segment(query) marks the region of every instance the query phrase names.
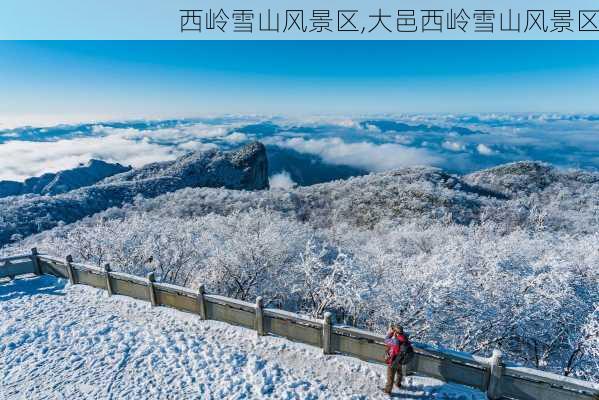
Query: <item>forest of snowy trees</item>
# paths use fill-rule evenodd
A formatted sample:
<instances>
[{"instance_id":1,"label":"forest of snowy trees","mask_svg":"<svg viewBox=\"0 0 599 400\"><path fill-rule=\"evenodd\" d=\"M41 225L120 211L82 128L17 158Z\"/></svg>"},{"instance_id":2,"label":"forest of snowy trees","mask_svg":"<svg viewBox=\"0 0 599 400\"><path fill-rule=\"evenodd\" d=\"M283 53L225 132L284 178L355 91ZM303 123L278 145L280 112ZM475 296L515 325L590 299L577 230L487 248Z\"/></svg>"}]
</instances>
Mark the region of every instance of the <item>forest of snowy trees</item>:
<instances>
[{"instance_id":1,"label":"forest of snowy trees","mask_svg":"<svg viewBox=\"0 0 599 400\"><path fill-rule=\"evenodd\" d=\"M289 190L240 191L204 188L184 189L152 199L137 198L133 205L108 210L71 225L64 225L4 248L6 254L34 246L56 255L72 254L76 260L100 265L109 262L113 268L140 275L154 270L161 281L193 287L205 284L208 291L250 301L260 294L269 305L319 316L328 310L334 313L338 322L380 331L391 321L403 324L414 340L484 355L499 347L510 361L583 379L599 380L599 175L580 171L563 171L535 163L517 163L461 177L451 176L433 168L411 168Z\"/></svg>"}]
</instances>

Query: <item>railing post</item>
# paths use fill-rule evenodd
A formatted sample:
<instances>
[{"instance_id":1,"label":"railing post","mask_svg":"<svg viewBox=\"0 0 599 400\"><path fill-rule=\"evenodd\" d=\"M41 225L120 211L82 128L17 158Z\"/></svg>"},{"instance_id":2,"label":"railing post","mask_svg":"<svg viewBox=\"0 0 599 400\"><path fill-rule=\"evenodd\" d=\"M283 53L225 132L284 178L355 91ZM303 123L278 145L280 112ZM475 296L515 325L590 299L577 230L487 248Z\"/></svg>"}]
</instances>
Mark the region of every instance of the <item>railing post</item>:
<instances>
[{"instance_id":1,"label":"railing post","mask_svg":"<svg viewBox=\"0 0 599 400\"><path fill-rule=\"evenodd\" d=\"M152 307L157 306L157 302L155 290L154 288L155 276L154 272L151 272L147 274L147 281L148 291L150 300Z\"/></svg>"},{"instance_id":2,"label":"railing post","mask_svg":"<svg viewBox=\"0 0 599 400\"><path fill-rule=\"evenodd\" d=\"M75 276L74 271L72 265L73 259L71 255L67 255L66 258L66 265L67 275L70 283L74 285L75 283Z\"/></svg>"},{"instance_id":3,"label":"railing post","mask_svg":"<svg viewBox=\"0 0 599 400\"><path fill-rule=\"evenodd\" d=\"M330 312L325 312L323 322L322 340L323 354L331 354L331 333L332 321L331 323L332 315Z\"/></svg>"},{"instance_id":4,"label":"railing post","mask_svg":"<svg viewBox=\"0 0 599 400\"><path fill-rule=\"evenodd\" d=\"M263 298L260 296L256 298L255 322L255 327L258 336L264 336L265 334L264 328L263 311Z\"/></svg>"},{"instance_id":5,"label":"railing post","mask_svg":"<svg viewBox=\"0 0 599 400\"><path fill-rule=\"evenodd\" d=\"M112 287L110 275L111 268L109 263L106 263L104 266L105 277L106 281L106 288L109 296L112 296L113 292Z\"/></svg>"},{"instance_id":6,"label":"railing post","mask_svg":"<svg viewBox=\"0 0 599 400\"><path fill-rule=\"evenodd\" d=\"M9 260L5 261L3 266L7 268L10 267L11 263L11 262L12 261ZM14 275L8 275L8 279L11 281L14 280Z\"/></svg>"},{"instance_id":7,"label":"railing post","mask_svg":"<svg viewBox=\"0 0 599 400\"><path fill-rule=\"evenodd\" d=\"M34 269L34 274L37 275L41 275L41 269L39 260L38 255L39 254L37 248L36 249L35 247L31 249L31 259L33 263Z\"/></svg>"},{"instance_id":8,"label":"railing post","mask_svg":"<svg viewBox=\"0 0 599 400\"><path fill-rule=\"evenodd\" d=\"M490 360L490 368L489 381L487 389L487 398L490 400L498 400L502 397L501 388L501 378L503 373L502 354L501 350L495 349Z\"/></svg>"},{"instance_id":9,"label":"railing post","mask_svg":"<svg viewBox=\"0 0 599 400\"><path fill-rule=\"evenodd\" d=\"M207 320L207 316L205 300L204 296L205 292L205 285L201 284L198 289L198 297L199 313L202 320Z\"/></svg>"}]
</instances>

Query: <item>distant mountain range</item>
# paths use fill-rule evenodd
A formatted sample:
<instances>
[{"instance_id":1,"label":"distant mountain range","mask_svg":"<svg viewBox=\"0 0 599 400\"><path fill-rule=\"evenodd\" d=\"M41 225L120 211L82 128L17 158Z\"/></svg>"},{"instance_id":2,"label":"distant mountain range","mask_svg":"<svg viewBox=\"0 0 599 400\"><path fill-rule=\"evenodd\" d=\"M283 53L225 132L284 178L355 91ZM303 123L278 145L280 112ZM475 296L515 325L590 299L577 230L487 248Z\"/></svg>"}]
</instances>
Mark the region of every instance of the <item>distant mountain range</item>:
<instances>
[{"instance_id":1,"label":"distant mountain range","mask_svg":"<svg viewBox=\"0 0 599 400\"><path fill-rule=\"evenodd\" d=\"M92 159L87 164L55 173L47 173L37 177L28 178L24 182L8 181L0 181L0 198L27 194L54 195L66 192L83 187L92 185L100 181L105 178L130 170L131 166L127 167L117 163L112 164L101 160Z\"/></svg>"},{"instance_id":2,"label":"distant mountain range","mask_svg":"<svg viewBox=\"0 0 599 400\"><path fill-rule=\"evenodd\" d=\"M319 228L342 226L346 229L370 229L385 221L400 224L454 223L465 227L487 221L499 221L503 224L526 227L533 223L541 223L558 227L569 226L572 231L588 232L596 228L592 207L599 192L599 174L582 170L563 170L545 163L524 161L511 163L465 175L454 175L434 167L406 167L395 170L289 189L275 189L268 191L240 191L202 187L182 189L153 198L141 199L133 205L99 214L93 219L125 218L129 215L143 214L152 219L193 218L213 213L223 215L255 209L266 209ZM545 207L560 209L550 218L539 214L539 221L531 222L530 217Z\"/></svg>"},{"instance_id":3,"label":"distant mountain range","mask_svg":"<svg viewBox=\"0 0 599 400\"><path fill-rule=\"evenodd\" d=\"M49 190L39 196L16 196L0 199L0 246L19 238L54 227L61 223L70 223L112 207L119 207L132 202L139 196L149 198L188 187L221 187L231 189L260 190L269 188L267 171L268 167L265 147L261 143L253 142L236 151L222 152L215 150L191 153L172 161L153 163L138 169L133 169L110 177L88 186L55 195ZM79 176L72 169L67 175ZM54 177L64 176L61 172ZM92 162L90 168L97 164ZM66 184L57 187L65 188Z\"/></svg>"},{"instance_id":4,"label":"distant mountain range","mask_svg":"<svg viewBox=\"0 0 599 400\"><path fill-rule=\"evenodd\" d=\"M40 177L38 186L32 185L41 195L16 196L0 199L0 246L30 235L50 229L62 223L68 224L108 209L116 210L126 205L127 213L137 208L174 216L226 213L232 210L266 207L320 226L327 226L333 218L355 226L373 226L383 219L414 220L436 220L441 215L449 216L453 222L466 225L490 217L481 215L495 209L494 214L509 213L517 220L519 211L510 201L523 201L531 196L542 196L547 188L563 188L575 192L594 191L599 183L599 174L580 170L560 170L548 164L527 161L507 164L466 175L454 175L433 167L409 167L387 172L366 175L365 171L340 166L327 170L325 165L311 160L309 156L276 151L272 161L278 169L284 164L298 166L289 172L305 186L290 190L262 191L269 187L268 173L269 165L265 146L257 141L235 151L223 152L215 150L191 153L172 161L156 163L119 173L84 187L67 191L71 187L84 184L83 175L91 182L100 176L126 167L93 161L87 166L54 174L52 186ZM309 185L319 181L324 173L331 182ZM97 165L102 167L94 175L89 170ZM297 159L289 164L289 156Z\"/></svg>"}]
</instances>

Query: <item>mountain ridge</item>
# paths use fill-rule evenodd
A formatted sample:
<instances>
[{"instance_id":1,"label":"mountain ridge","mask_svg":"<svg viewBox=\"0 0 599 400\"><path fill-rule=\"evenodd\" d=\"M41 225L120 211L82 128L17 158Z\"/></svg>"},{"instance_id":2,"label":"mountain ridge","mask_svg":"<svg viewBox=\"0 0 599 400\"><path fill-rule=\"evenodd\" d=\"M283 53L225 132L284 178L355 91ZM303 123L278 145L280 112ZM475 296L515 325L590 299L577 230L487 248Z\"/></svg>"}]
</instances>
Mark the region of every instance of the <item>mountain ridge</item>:
<instances>
[{"instance_id":1,"label":"mountain ridge","mask_svg":"<svg viewBox=\"0 0 599 400\"><path fill-rule=\"evenodd\" d=\"M0 198L27 194L50 195L54 195L68 192L83 187L92 185L110 176L131 170L132 166L124 166L119 163L110 163L100 160L92 159L86 163L70 169L59 171L55 173L46 173L39 176L26 179L22 182L12 181L8 180L0 181Z\"/></svg>"},{"instance_id":2,"label":"mountain ridge","mask_svg":"<svg viewBox=\"0 0 599 400\"><path fill-rule=\"evenodd\" d=\"M147 210L174 217L204 215L209 213L226 214L233 210L265 207L295 216L300 221L311 221L321 226L330 225L332 218L360 227L373 227L379 222L390 218L398 221L447 219L462 225L480 222L485 218L500 218L507 215L516 221L526 217L528 211L519 210L508 203L513 200L519 200L527 210L527 199L531 194L540 195L550 186L559 185L577 190L576 185L599 185L599 174L580 170L565 171L545 163L533 161L524 161L506 164L462 176L451 174L434 167L409 167L286 190L277 189L267 192L251 191L268 188L268 162L264 146L258 141L235 152L222 153L216 150L187 154L174 161L154 163L109 177L91 186L56 196L46 196L41 199L18 199L8 202L4 199L8 212L0 216L0 244L7 244L13 234L25 236L55 227L59 221L70 223L92 215L115 215L123 212L121 208ZM20 222L9 215L20 214Z\"/></svg>"},{"instance_id":3,"label":"mountain ridge","mask_svg":"<svg viewBox=\"0 0 599 400\"><path fill-rule=\"evenodd\" d=\"M120 207L140 196L150 198L187 187L222 187L238 190L260 190L269 188L267 171L268 167L265 148L261 143L253 142L236 151L226 152L214 151L189 153L175 160L151 164L112 176L95 184L53 196L45 195L31 198L11 197L0 199L0 204L3 210L0 216L0 246L30 234L53 228L60 223L70 223L112 207Z\"/></svg>"}]
</instances>

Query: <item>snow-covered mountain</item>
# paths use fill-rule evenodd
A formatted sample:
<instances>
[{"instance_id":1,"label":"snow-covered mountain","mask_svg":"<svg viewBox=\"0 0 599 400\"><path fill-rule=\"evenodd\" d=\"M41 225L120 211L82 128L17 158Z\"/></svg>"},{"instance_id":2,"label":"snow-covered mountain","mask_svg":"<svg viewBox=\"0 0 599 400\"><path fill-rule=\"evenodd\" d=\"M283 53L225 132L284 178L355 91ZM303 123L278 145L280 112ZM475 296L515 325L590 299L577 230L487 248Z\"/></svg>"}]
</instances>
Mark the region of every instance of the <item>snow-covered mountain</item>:
<instances>
[{"instance_id":1,"label":"snow-covered mountain","mask_svg":"<svg viewBox=\"0 0 599 400\"><path fill-rule=\"evenodd\" d=\"M589 202L599 183L599 173L580 170L562 170L545 163L525 161L507 164L461 176L431 167L409 167L287 190L253 191L268 188L267 161L264 145L256 142L237 151L227 152L211 151L190 153L173 161L154 163L107 178L97 184L57 196L16 197L0 200L5 207L0 217L0 244L7 244L13 234L24 236L49 229L62 222L70 223L99 212L97 218L136 212L151 212L162 217L202 216L213 212L220 214L265 207L320 227L342 224L370 228L385 220L398 222L447 221L463 225L481 222L486 219L509 220L518 225L527 224L530 212L539 205L530 204L531 199L546 204L557 191L569 190L572 197L568 200ZM574 208L571 218L586 216ZM565 215L556 215L544 221L563 219ZM584 230L584 223L577 226Z\"/></svg>"},{"instance_id":2,"label":"snow-covered mountain","mask_svg":"<svg viewBox=\"0 0 599 400\"><path fill-rule=\"evenodd\" d=\"M121 216L135 212L151 213L160 217L182 217L206 215L210 213L225 214L257 208L266 208L322 228L343 224L359 228L371 228L385 220L403 224L410 223L436 222L453 223L466 226L487 221L499 221L526 228L531 222L531 215L545 207L560 207L561 212L546 212L544 223L558 228L567 223L570 228L577 231L591 231L596 227L593 223L599 190L599 173L577 170L562 170L543 163L524 161L505 165L462 176L449 174L440 169L431 167L408 167L392 171L372 174L287 190L273 190L266 192L233 191L208 188L196 188L167 193L153 199L139 199L132 205L123 210L112 210L99 216L117 215Z\"/></svg>"},{"instance_id":3,"label":"snow-covered mountain","mask_svg":"<svg viewBox=\"0 0 599 400\"><path fill-rule=\"evenodd\" d=\"M119 207L131 202L138 196L150 198L186 187L223 187L231 189L258 190L268 188L267 162L265 148L261 143L256 142L247 145L237 151L223 152L214 150L190 153L175 160L150 164L143 167L118 174L105 179L93 185L53 196L51 191L42 196L25 196L0 199L2 210L0 217L0 246L12 240L54 227L60 223L70 223L104 210L110 207ZM56 188L64 187L59 179ZM56 177L65 177L60 172ZM67 176L74 173L67 171Z\"/></svg>"},{"instance_id":4,"label":"snow-covered mountain","mask_svg":"<svg viewBox=\"0 0 599 400\"><path fill-rule=\"evenodd\" d=\"M32 177L27 179L23 182L11 181L0 181L0 198L28 194L54 195L66 192L83 187L92 185L110 176L124 172L129 171L132 167L125 167L118 163L110 163L100 160L92 159L87 164L54 173L47 173L37 177Z\"/></svg>"},{"instance_id":5,"label":"snow-covered mountain","mask_svg":"<svg viewBox=\"0 0 599 400\"><path fill-rule=\"evenodd\" d=\"M193 287L203 283L210 292L251 301L260 294L272 305L320 317L329 310L347 324L377 330L399 320L418 341L480 354L499 347L509 360L530 366L588 379L599 379L599 246L599 174L580 170L565 170L537 162L516 162L465 175L454 175L432 167L411 167L297 188L250 191L237 188L266 188L266 158L260 144L239 153L203 153L163 164L155 164L112 177L96 185L63 194L15 201L0 200L9 212L3 211L3 229L22 229L26 232L57 226L4 248L1 252L20 252L35 246L46 252L98 265L108 262L116 269L141 276L153 270L160 281ZM202 175L205 170L220 177L222 158L237 166L223 171L239 171L231 188L186 186L213 181ZM59 226L58 220L77 222ZM119 202L111 203L110 196L118 196Z\"/></svg>"}]
</instances>

